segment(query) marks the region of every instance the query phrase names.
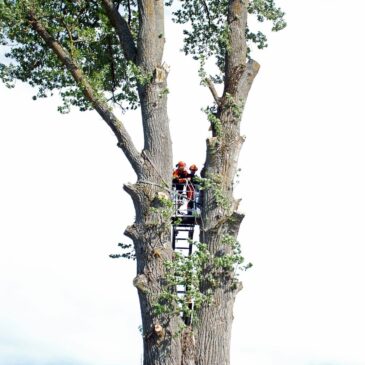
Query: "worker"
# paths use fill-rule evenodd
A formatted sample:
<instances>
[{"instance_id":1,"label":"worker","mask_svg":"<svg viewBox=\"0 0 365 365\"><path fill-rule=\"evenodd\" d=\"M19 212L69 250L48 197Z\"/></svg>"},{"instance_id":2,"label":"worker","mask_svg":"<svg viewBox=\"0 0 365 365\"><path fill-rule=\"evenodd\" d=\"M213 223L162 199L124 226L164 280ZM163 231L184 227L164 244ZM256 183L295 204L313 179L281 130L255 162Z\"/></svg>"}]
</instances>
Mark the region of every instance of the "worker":
<instances>
[{"instance_id":1,"label":"worker","mask_svg":"<svg viewBox=\"0 0 365 365\"><path fill-rule=\"evenodd\" d=\"M177 207L180 208L180 207L183 203L182 195L184 191L184 188L188 178L189 173L188 172L185 168L186 168L186 163L182 161L180 161L176 164L176 168L173 172L172 180L173 184L173 186L176 190L178 195L177 203Z\"/></svg>"},{"instance_id":2,"label":"worker","mask_svg":"<svg viewBox=\"0 0 365 365\"><path fill-rule=\"evenodd\" d=\"M196 190L197 178L196 173L198 170L197 166L194 164L189 167L190 173L188 174L188 178L187 193L188 205L188 209L192 210L194 207L194 203L196 196L195 192Z\"/></svg>"},{"instance_id":3,"label":"worker","mask_svg":"<svg viewBox=\"0 0 365 365\"><path fill-rule=\"evenodd\" d=\"M176 188L176 190L183 190L183 188L186 182L189 175L189 174L185 168L186 167L186 163L182 161L180 161L176 164L176 168L173 172L173 184Z\"/></svg>"},{"instance_id":4,"label":"worker","mask_svg":"<svg viewBox=\"0 0 365 365\"><path fill-rule=\"evenodd\" d=\"M189 168L190 173L188 174L188 178L190 178L190 180L194 182L194 179L196 183L196 177L197 179L196 173L198 170L197 166L194 164L192 164Z\"/></svg>"}]
</instances>

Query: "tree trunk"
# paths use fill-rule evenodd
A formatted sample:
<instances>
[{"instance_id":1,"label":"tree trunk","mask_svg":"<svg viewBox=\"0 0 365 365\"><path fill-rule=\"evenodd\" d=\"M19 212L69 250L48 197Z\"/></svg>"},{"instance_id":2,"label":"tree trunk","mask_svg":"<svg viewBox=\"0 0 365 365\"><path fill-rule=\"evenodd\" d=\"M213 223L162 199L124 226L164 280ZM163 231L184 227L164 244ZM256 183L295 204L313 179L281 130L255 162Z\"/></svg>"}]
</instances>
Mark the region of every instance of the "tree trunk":
<instances>
[{"instance_id":1,"label":"tree trunk","mask_svg":"<svg viewBox=\"0 0 365 365\"><path fill-rule=\"evenodd\" d=\"M170 221L161 215L159 194L168 192L171 182L172 156L172 149L167 112L167 71L161 64L164 44L163 15L164 4L162 0L140 0L138 3L140 11L140 27L137 50L137 65L144 74L152 76L152 81L139 86L138 90L140 99L145 143L142 153L144 164L142 171L138 176L136 184L125 186L125 190L130 194L133 200L136 212L136 219L134 224L126 229L125 234L133 240L137 259L137 275L134 280L134 284L138 290L142 320L144 352L144 365L173 365L181 363L181 344L179 336L175 336L182 321L179 317L157 316L154 312L154 306L162 289L162 285L165 272L163 262L172 258L171 233Z\"/></svg>"},{"instance_id":2,"label":"tree trunk","mask_svg":"<svg viewBox=\"0 0 365 365\"><path fill-rule=\"evenodd\" d=\"M207 143L207 157L204 169L204 177L211 179L216 179L217 186L225 200L223 206L218 201L213 190L207 190L204 195L204 200L200 241L206 243L210 252L213 257L231 254L231 249L223 243L223 238L227 236L237 238L239 227L244 215L237 212L239 201L234 200L232 193L234 179L236 172L239 153L243 142L239 132L239 125L228 109L219 116L224 128L220 136L209 139ZM227 272L217 278L217 283L213 293L212 303L203 307L199 314L199 321L197 329L197 365L228 365L230 361L230 340L233 317L233 308L235 297L240 288L233 281L232 272ZM203 290L211 289L208 284Z\"/></svg>"},{"instance_id":3,"label":"tree trunk","mask_svg":"<svg viewBox=\"0 0 365 365\"><path fill-rule=\"evenodd\" d=\"M164 260L172 260L171 233L170 220L163 217L159 211L159 194L165 193L169 186L172 162L172 156L166 105L166 95L160 96L161 92L165 86L166 81L161 83L155 78L153 82L140 90L141 105L144 124L149 125L145 129L145 138L149 141L145 145L142 155L144 159L143 173L139 175L136 184L125 186L125 190L130 194L133 200L136 212L136 219L134 224L126 229L125 234L133 240L137 259L137 275L134 280L134 284L138 290L142 318L144 353L144 365L168 365L179 364L181 360L181 344L178 337L173 335L178 332L180 317L170 318L162 316L156 317L153 308L161 291L162 281L164 277Z\"/></svg>"},{"instance_id":4,"label":"tree trunk","mask_svg":"<svg viewBox=\"0 0 365 365\"><path fill-rule=\"evenodd\" d=\"M230 0L228 11L229 37L230 50L226 54L224 92L218 103L218 109L216 117L221 125L220 131L215 131L213 126L213 137L207 140L207 148L205 165L202 173L204 177L215 181L223 202L219 202L217 195L212 189L205 191L203 203L200 241L206 243L210 252L213 257L232 254L232 249L223 243L225 236L236 240L242 220L245 216L238 211L239 201L233 197L233 186L235 178L240 150L245 139L240 134L241 117L251 85L259 69L259 65L254 61L245 62L247 50L245 38L245 33L247 18L247 7L248 1ZM236 282L232 270L218 276L213 292L211 305L205 305L200 311L198 324L196 330L196 365L230 365L230 345L233 316L233 308L236 295L241 290L242 286L241 282ZM213 289L207 284L203 284L202 291Z\"/></svg>"}]
</instances>

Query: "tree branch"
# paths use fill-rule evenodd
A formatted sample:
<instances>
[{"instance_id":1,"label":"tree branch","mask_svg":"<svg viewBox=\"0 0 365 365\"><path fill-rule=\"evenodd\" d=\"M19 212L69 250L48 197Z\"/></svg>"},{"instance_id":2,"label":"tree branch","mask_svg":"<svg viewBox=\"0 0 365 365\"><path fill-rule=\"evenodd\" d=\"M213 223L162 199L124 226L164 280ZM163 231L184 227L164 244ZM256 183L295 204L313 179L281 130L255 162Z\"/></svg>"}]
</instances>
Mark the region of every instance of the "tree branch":
<instances>
[{"instance_id":1,"label":"tree branch","mask_svg":"<svg viewBox=\"0 0 365 365\"><path fill-rule=\"evenodd\" d=\"M128 24L124 18L120 14L114 6L113 1L109 0L102 0L102 4L108 18L112 25L115 29L119 38L122 49L125 56L127 60L135 62L137 52L133 37L129 28Z\"/></svg>"},{"instance_id":2,"label":"tree branch","mask_svg":"<svg viewBox=\"0 0 365 365\"><path fill-rule=\"evenodd\" d=\"M209 8L205 0L201 0L202 3L208 19L208 23L210 27L211 25L211 18Z\"/></svg>"},{"instance_id":3,"label":"tree branch","mask_svg":"<svg viewBox=\"0 0 365 365\"><path fill-rule=\"evenodd\" d=\"M130 27L131 23L132 17L131 5L130 0L128 0L128 24Z\"/></svg>"},{"instance_id":4,"label":"tree branch","mask_svg":"<svg viewBox=\"0 0 365 365\"><path fill-rule=\"evenodd\" d=\"M75 81L82 91L85 97L93 106L100 115L113 131L116 136L118 141L118 145L123 151L138 176L140 175L142 168L143 161L140 154L134 145L129 134L121 121L116 118L105 99L95 91L80 68L67 50L63 48L61 44L52 37L31 11L29 11L28 16L30 24L37 33L44 41L47 45L56 55L62 63L71 74Z\"/></svg>"},{"instance_id":5,"label":"tree branch","mask_svg":"<svg viewBox=\"0 0 365 365\"><path fill-rule=\"evenodd\" d=\"M206 84L211 92L214 99L218 106L219 106L221 102L221 98L219 96L217 92L214 84L211 79L207 78L205 80Z\"/></svg>"},{"instance_id":6,"label":"tree branch","mask_svg":"<svg viewBox=\"0 0 365 365\"><path fill-rule=\"evenodd\" d=\"M255 78L259 71L260 67L259 63L252 59L247 62L246 66L245 71L238 85L238 90L239 96L238 94L239 99L246 101L247 97L252 85Z\"/></svg>"}]
</instances>

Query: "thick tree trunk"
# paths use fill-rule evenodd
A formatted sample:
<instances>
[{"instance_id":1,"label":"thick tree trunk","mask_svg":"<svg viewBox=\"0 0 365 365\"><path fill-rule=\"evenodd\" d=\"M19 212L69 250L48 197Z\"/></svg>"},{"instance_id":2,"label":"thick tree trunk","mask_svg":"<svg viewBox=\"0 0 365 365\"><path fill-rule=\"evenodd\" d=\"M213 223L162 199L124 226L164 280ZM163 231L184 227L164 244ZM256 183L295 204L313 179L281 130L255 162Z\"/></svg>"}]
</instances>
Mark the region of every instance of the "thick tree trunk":
<instances>
[{"instance_id":1,"label":"thick tree trunk","mask_svg":"<svg viewBox=\"0 0 365 365\"><path fill-rule=\"evenodd\" d=\"M252 82L258 71L259 67L255 61L246 62L246 48L245 33L247 18L247 0L230 0L228 9L229 41L231 47L226 56L224 94L218 101L218 111L216 116L221 124L221 132L215 132L213 137L208 139L206 158L203 174L205 178L216 180L216 185L225 201L223 204L218 201L216 195L212 189L206 191L204 195L200 241L208 244L208 249L213 257L230 254L232 249L223 243L224 237L230 237L236 241L242 220L244 215L238 211L239 201L233 198L233 188L239 155L244 139L240 133L241 117ZM230 345L233 316L233 308L236 295L242 287L242 283L236 283L232 271L219 276L213 292L212 304L204 306L199 313L199 320L196 330L196 365L230 365ZM202 290L213 289L208 285L203 285Z\"/></svg>"},{"instance_id":2,"label":"thick tree trunk","mask_svg":"<svg viewBox=\"0 0 365 365\"><path fill-rule=\"evenodd\" d=\"M229 111L224 111L220 116L224 128L221 136L208 139L207 158L204 170L204 177L217 180L217 185L225 199L223 206L218 203L213 190L205 191L200 241L208 244L208 249L213 257L231 254L231 248L223 243L223 238L227 236L237 238L239 227L244 215L237 212L239 202L234 199L232 193L234 179L236 172L238 159L243 140L239 132L239 122L233 117ZM230 365L230 341L233 316L233 307L236 295L241 286L234 283L233 272L227 272L217 277L217 283L214 289L211 304L203 307L199 314L199 321L196 332L197 344L196 365ZM203 290L212 289L208 284Z\"/></svg>"},{"instance_id":3,"label":"thick tree trunk","mask_svg":"<svg viewBox=\"0 0 365 365\"><path fill-rule=\"evenodd\" d=\"M162 289L165 271L163 261L172 259L171 233L170 220L161 216L159 194L166 193L170 187L172 164L172 149L167 112L167 70L161 65L164 45L163 12L164 4L162 0L141 0L137 2L140 10L140 28L138 40L136 64L144 74L152 76L152 81L138 87L140 100L144 134L144 147L142 154L144 161L144 166L136 184L125 186L125 190L131 195L136 211L136 221L132 226L127 228L125 234L133 240L136 252L137 266L137 275L134 280L134 284L138 290L142 318L144 353L144 365L173 365L181 363L182 350L180 338L176 335L181 324L179 316L171 317L162 315L158 316L154 313L154 306Z\"/></svg>"},{"instance_id":4,"label":"thick tree trunk","mask_svg":"<svg viewBox=\"0 0 365 365\"><path fill-rule=\"evenodd\" d=\"M125 186L125 190L130 194L133 200L136 212L136 219L134 224L126 229L125 234L133 240L136 253L137 265L137 275L133 283L138 290L142 318L144 351L144 365L167 365L180 364L181 354L181 344L179 338L173 335L178 332L180 320L178 316L171 318L155 315L153 308L162 289L162 284L164 276L164 260L171 260L172 256L170 225L170 220L161 216L159 194L165 194L169 187L172 163L171 143L169 134L166 101L166 96L160 94L167 81L161 82L155 78L153 82L142 88L140 92L143 120L148 126L145 130L147 140L142 155L144 159L144 166L143 171L139 176L136 184Z\"/></svg>"}]
</instances>

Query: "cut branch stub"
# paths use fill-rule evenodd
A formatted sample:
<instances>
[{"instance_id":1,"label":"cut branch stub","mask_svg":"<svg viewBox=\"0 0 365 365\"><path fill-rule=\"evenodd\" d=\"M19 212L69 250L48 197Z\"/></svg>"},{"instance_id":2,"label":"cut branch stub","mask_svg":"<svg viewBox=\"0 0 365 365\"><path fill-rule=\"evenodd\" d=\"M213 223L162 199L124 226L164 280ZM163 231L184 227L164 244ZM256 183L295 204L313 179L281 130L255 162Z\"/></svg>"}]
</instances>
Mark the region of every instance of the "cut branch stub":
<instances>
[{"instance_id":1,"label":"cut branch stub","mask_svg":"<svg viewBox=\"0 0 365 365\"><path fill-rule=\"evenodd\" d=\"M163 64L162 66L158 67L155 68L154 75L154 81L159 84L160 83L164 83L166 80L168 73L168 69L167 65Z\"/></svg>"},{"instance_id":2,"label":"cut branch stub","mask_svg":"<svg viewBox=\"0 0 365 365\"><path fill-rule=\"evenodd\" d=\"M143 293L145 293L149 292L148 285L148 280L146 276L142 274L138 275L133 279L133 284L137 289Z\"/></svg>"},{"instance_id":3,"label":"cut branch stub","mask_svg":"<svg viewBox=\"0 0 365 365\"><path fill-rule=\"evenodd\" d=\"M157 336L157 337L161 338L163 337L165 332L163 328L160 323L156 323L154 326L154 331Z\"/></svg>"},{"instance_id":4,"label":"cut branch stub","mask_svg":"<svg viewBox=\"0 0 365 365\"><path fill-rule=\"evenodd\" d=\"M127 237L133 240L133 241L139 239L139 235L135 225L130 225L132 226L129 226L125 229L124 234Z\"/></svg>"},{"instance_id":5,"label":"cut branch stub","mask_svg":"<svg viewBox=\"0 0 365 365\"><path fill-rule=\"evenodd\" d=\"M243 213L236 212L232 212L234 213L229 217L228 222L228 229L229 227L228 234L229 234L235 237L237 236L240 228L241 223L245 216Z\"/></svg>"},{"instance_id":6,"label":"cut branch stub","mask_svg":"<svg viewBox=\"0 0 365 365\"><path fill-rule=\"evenodd\" d=\"M156 344L159 345L163 342L165 335L165 330L159 322L158 322L154 325L153 330L155 335L157 339L156 340Z\"/></svg>"}]
</instances>

